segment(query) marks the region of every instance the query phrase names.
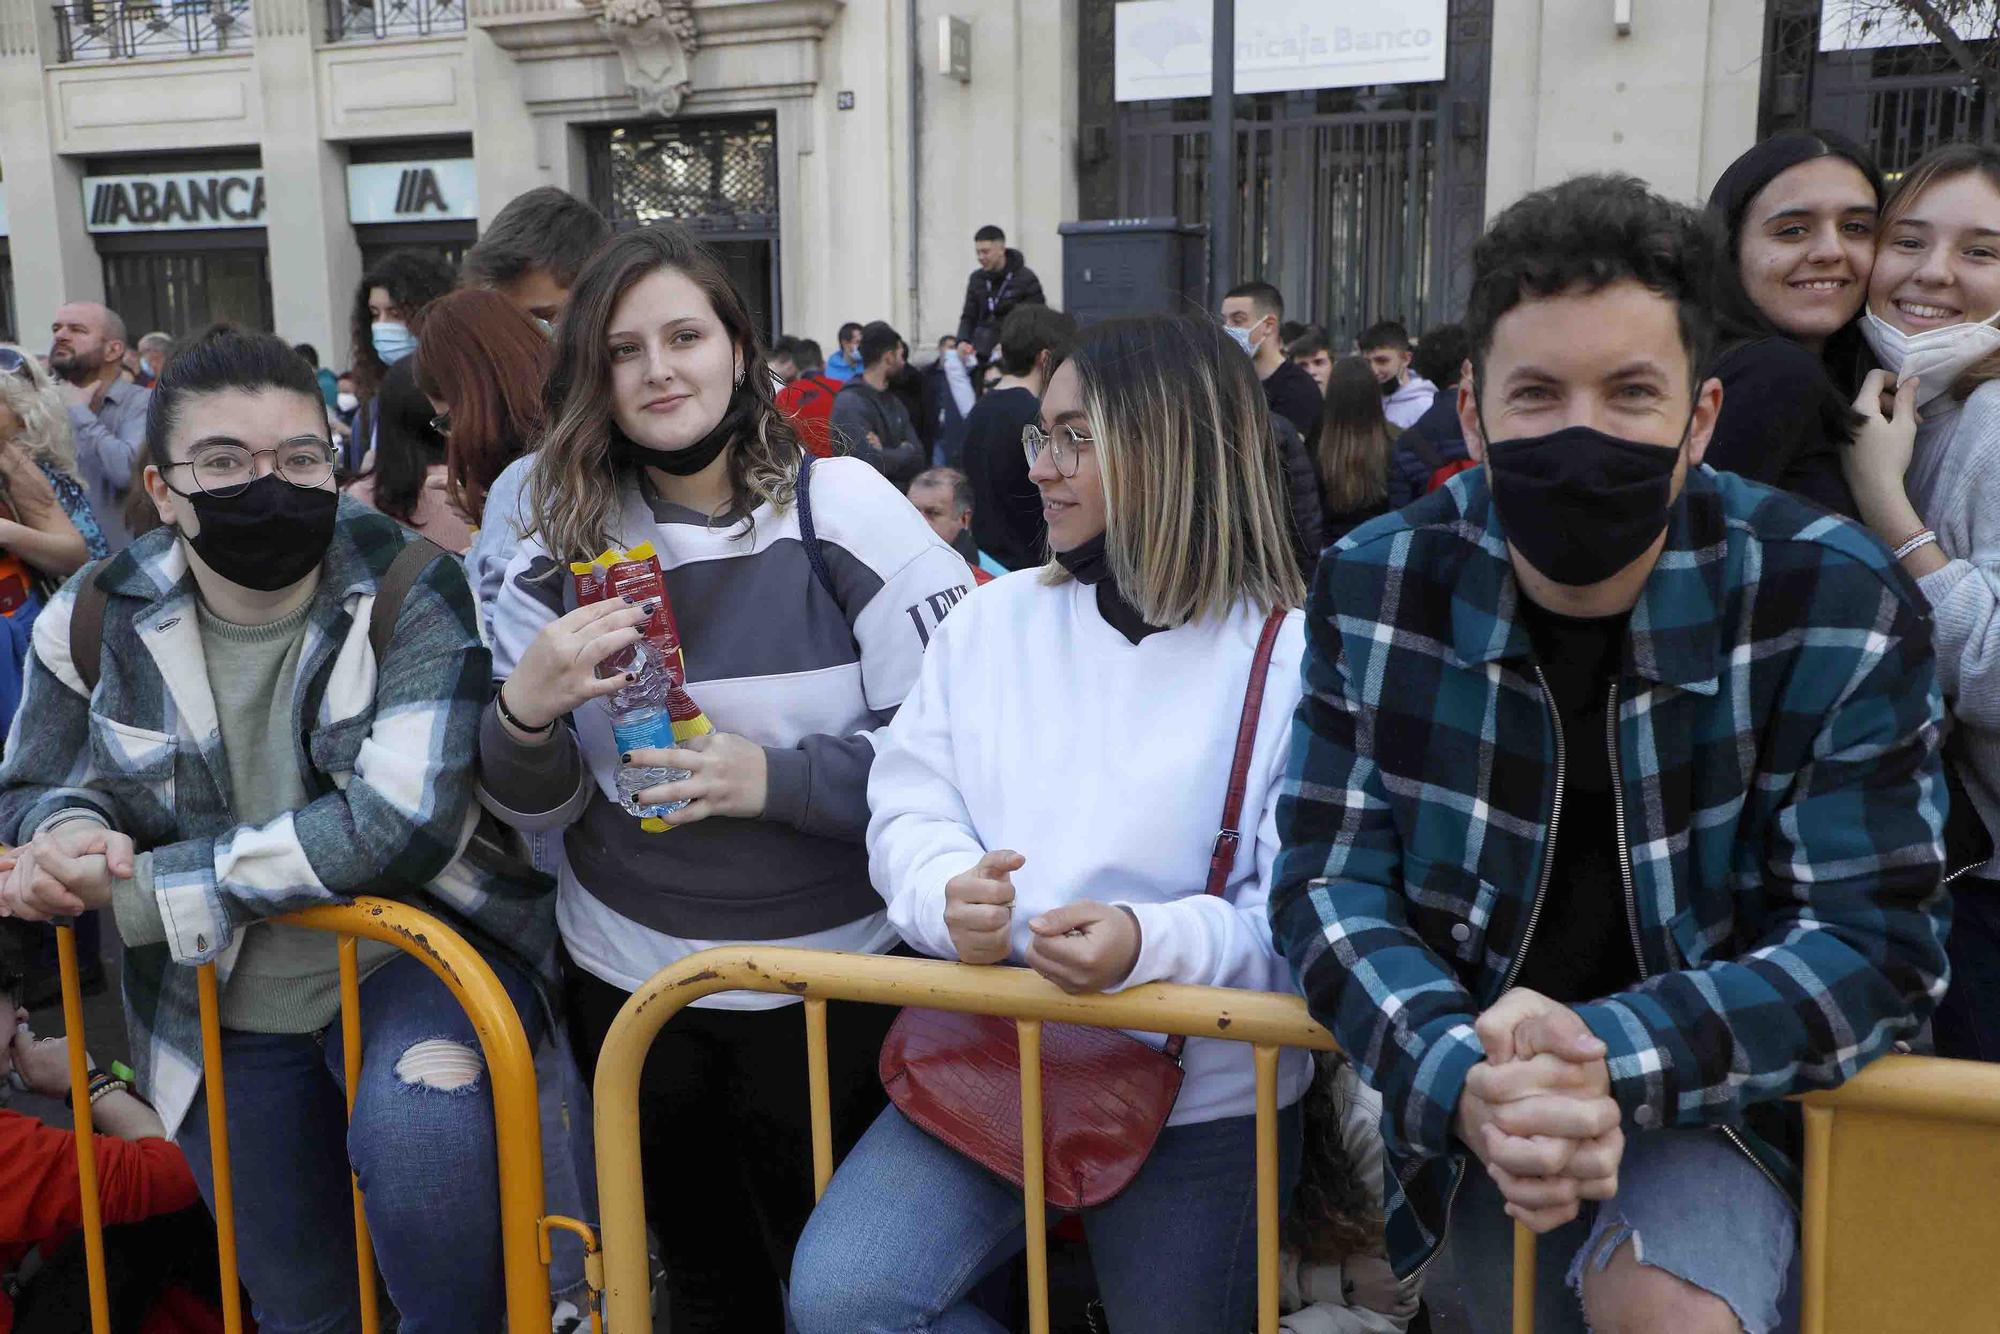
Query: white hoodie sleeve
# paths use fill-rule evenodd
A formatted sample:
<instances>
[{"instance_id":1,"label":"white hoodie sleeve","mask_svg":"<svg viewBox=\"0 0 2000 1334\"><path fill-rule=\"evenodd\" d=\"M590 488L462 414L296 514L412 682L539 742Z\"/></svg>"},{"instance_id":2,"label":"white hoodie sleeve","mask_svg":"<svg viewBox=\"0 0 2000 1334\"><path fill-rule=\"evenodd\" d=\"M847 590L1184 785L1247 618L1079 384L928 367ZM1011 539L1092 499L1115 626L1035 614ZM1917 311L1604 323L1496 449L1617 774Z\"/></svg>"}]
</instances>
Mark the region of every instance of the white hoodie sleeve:
<instances>
[{"instance_id":1,"label":"white hoodie sleeve","mask_svg":"<svg viewBox=\"0 0 2000 1334\"><path fill-rule=\"evenodd\" d=\"M877 753L867 781L870 815L867 834L871 879L886 902L889 919L908 944L934 957L954 960L957 956L944 921L946 882L975 865L984 853L958 787L948 695L952 635L949 621L933 635L916 680L891 724L876 733Z\"/></svg>"},{"instance_id":2,"label":"white hoodie sleeve","mask_svg":"<svg viewBox=\"0 0 2000 1334\"><path fill-rule=\"evenodd\" d=\"M1259 727L1259 744L1246 793L1245 816L1258 811L1253 836L1239 852L1223 896L1197 892L1167 903L1127 903L1141 926L1141 949L1130 976L1115 991L1155 981L1283 992L1295 990L1291 973L1273 946L1266 906L1280 843L1275 816L1289 757L1291 720L1300 697L1300 663L1303 652L1303 617L1294 611L1279 637L1268 674Z\"/></svg>"}]
</instances>

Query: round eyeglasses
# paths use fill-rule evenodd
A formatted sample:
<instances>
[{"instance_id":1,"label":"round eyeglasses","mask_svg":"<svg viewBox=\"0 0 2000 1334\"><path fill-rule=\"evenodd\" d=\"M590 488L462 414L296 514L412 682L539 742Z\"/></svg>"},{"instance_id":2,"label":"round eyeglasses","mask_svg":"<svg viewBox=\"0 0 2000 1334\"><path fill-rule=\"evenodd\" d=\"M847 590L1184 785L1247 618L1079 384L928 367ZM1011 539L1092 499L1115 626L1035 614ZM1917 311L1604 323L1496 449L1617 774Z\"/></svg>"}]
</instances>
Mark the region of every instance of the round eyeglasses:
<instances>
[{"instance_id":1,"label":"round eyeglasses","mask_svg":"<svg viewBox=\"0 0 2000 1334\"><path fill-rule=\"evenodd\" d=\"M1050 450L1053 464L1060 475L1066 478L1073 478L1079 469L1081 450L1093 444L1093 437L1066 424L1058 425L1052 432L1043 432L1038 425L1030 423L1022 429L1022 444L1029 467L1033 467L1045 446Z\"/></svg>"},{"instance_id":2,"label":"round eyeglasses","mask_svg":"<svg viewBox=\"0 0 2000 1334\"><path fill-rule=\"evenodd\" d=\"M316 436L304 436L282 442L272 449L256 450L229 441L199 445L190 459L166 465L166 469L189 468L199 491L214 498L227 499L242 493L256 478L256 458L267 455L274 459L273 472L299 489L314 489L324 485L333 476L334 456L330 444Z\"/></svg>"}]
</instances>

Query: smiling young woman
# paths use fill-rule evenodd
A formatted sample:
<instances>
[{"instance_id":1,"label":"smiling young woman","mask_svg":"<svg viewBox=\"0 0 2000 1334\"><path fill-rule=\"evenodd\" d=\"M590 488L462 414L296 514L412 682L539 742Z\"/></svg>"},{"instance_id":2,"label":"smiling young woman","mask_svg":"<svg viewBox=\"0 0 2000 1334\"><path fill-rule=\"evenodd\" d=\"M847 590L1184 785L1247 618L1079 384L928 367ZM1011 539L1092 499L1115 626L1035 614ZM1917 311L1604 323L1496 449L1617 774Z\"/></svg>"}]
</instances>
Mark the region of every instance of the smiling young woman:
<instances>
[{"instance_id":1,"label":"smiling young woman","mask_svg":"<svg viewBox=\"0 0 2000 1334\"><path fill-rule=\"evenodd\" d=\"M494 598L491 627L500 692L480 735L480 785L491 806L522 831L563 835L557 915L567 953L568 1021L587 1072L628 995L657 970L712 944L748 941L879 954L899 944L867 873L865 793L880 731L909 692L939 618L971 588L970 569L868 462L833 457L803 468L801 448L772 400L770 377L744 302L718 257L671 224L628 234L603 247L580 274L559 330L546 396L547 430L526 490L525 533ZM792 999L733 993L695 1003L654 1045L641 1080L648 1215L661 1240L675 1334L778 1334L790 1248L812 1204L802 1008ZM623 678L597 676L598 665L636 642L642 611L613 601L579 608L569 563L645 543L654 546L683 644L688 690L719 730L674 749L621 752L600 699ZM836 1142L856 1138L884 1099L874 1069L891 1011L842 1005L828 1015ZM638 793L643 805L688 804L666 817L671 833L648 833L618 800L622 765L682 770L683 778Z\"/></svg>"},{"instance_id":2,"label":"smiling young woman","mask_svg":"<svg viewBox=\"0 0 2000 1334\"><path fill-rule=\"evenodd\" d=\"M1728 262L1721 267L1718 295L1719 351L1711 370L1724 386L1723 409L1707 456L1711 465L1803 496L1850 516L1855 509L1840 467L1840 453L1860 424L1850 407L1861 346L1856 324L1868 287L1882 187L1880 172L1862 149L1830 131L1787 131L1765 140L1741 156L1721 177L1707 207L1710 218L1726 232Z\"/></svg>"},{"instance_id":3,"label":"smiling young woman","mask_svg":"<svg viewBox=\"0 0 2000 1334\"><path fill-rule=\"evenodd\" d=\"M1845 460L1862 518L1896 552L1931 604L1940 682L1954 721L1947 756L1986 829L2000 828L2000 568L2000 328L2000 150L1970 143L1937 150L1913 167L1886 205L1863 329L1884 369L1868 375L1854 407L1866 422ZM1955 1057L2000 1060L2000 857L1954 883L1950 989L1933 1019L1939 1053Z\"/></svg>"}]
</instances>

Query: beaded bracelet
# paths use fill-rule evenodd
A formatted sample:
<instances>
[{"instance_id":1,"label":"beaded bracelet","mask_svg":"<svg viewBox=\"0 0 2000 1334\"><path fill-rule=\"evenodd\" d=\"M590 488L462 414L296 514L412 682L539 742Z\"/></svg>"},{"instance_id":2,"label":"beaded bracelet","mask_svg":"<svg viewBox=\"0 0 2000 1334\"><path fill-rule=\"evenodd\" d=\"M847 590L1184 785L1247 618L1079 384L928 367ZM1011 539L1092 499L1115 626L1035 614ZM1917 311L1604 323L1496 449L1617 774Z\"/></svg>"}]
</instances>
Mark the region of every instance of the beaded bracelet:
<instances>
[{"instance_id":1,"label":"beaded bracelet","mask_svg":"<svg viewBox=\"0 0 2000 1334\"><path fill-rule=\"evenodd\" d=\"M1932 530L1925 528L1916 533L1895 549L1894 554L1897 560L1901 561L1926 545L1932 545L1938 543L1938 538Z\"/></svg>"}]
</instances>

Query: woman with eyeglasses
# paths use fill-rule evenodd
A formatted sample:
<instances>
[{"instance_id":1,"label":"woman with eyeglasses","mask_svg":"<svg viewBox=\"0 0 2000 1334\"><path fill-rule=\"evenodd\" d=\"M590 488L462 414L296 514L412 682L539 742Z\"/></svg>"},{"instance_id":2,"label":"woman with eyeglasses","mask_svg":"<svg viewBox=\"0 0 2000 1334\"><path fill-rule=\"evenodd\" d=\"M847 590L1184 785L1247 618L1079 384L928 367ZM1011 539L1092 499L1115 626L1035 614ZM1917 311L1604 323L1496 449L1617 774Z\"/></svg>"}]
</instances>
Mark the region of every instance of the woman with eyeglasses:
<instances>
[{"instance_id":1,"label":"woman with eyeglasses","mask_svg":"<svg viewBox=\"0 0 2000 1334\"><path fill-rule=\"evenodd\" d=\"M1303 647L1302 588L1287 538L1288 500L1263 393L1250 361L1211 321L1158 317L1095 325L1051 379L1024 440L1055 559L990 583L934 632L917 684L880 740L868 787L870 869L896 930L922 953L972 964L1028 966L1070 993L1112 992L1154 981L1289 991L1264 915ZM970 1289L1024 1246L1021 1191L890 1107L840 1166L801 1240L792 1275L792 1314L802 1334L921 1330L999 1334L1003 1327L966 1299ZM1247 1046L1191 1039L1181 1053L1185 1078L1164 1129L1127 1188L1082 1216L1110 1328L1157 1334L1210 1334L1249 1327L1255 1298L1254 1072ZM1245 780L1241 843L1215 893L1205 893L1260 639L1276 624ZM1290 1052L1280 1065L1280 1179L1288 1192L1299 1159L1299 1100L1311 1072L1305 1053Z\"/></svg>"},{"instance_id":2,"label":"woman with eyeglasses","mask_svg":"<svg viewBox=\"0 0 2000 1334\"><path fill-rule=\"evenodd\" d=\"M349 488L352 497L375 508L455 554L464 555L473 543L473 526L452 495L448 473L446 433L451 421L418 386L414 356L389 369L376 395L377 436L370 469Z\"/></svg>"},{"instance_id":3,"label":"woman with eyeglasses","mask_svg":"<svg viewBox=\"0 0 2000 1334\"><path fill-rule=\"evenodd\" d=\"M472 939L505 983L532 1038L541 1025L536 985L553 981L553 905L538 883L466 849L478 824L471 757L491 674L462 569L383 516L338 495L320 390L309 366L277 338L218 329L184 349L165 370L148 407L144 485L164 525L73 580L37 620L23 706L37 725L19 729L0 769L0 841L13 846L0 892L0 914L37 920L109 907L124 941L122 986L139 1084L215 1206L195 964L217 965L239 1264L265 1332L361 1328L349 1172L358 1177L380 1268L406 1334L499 1329L504 1322L493 1113L477 1034L450 993L415 956L361 942L361 1075L347 1116L334 937L271 920L292 911L369 894L410 901ZM371 633L378 601L393 608L393 634Z\"/></svg>"}]
</instances>

